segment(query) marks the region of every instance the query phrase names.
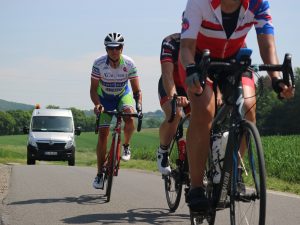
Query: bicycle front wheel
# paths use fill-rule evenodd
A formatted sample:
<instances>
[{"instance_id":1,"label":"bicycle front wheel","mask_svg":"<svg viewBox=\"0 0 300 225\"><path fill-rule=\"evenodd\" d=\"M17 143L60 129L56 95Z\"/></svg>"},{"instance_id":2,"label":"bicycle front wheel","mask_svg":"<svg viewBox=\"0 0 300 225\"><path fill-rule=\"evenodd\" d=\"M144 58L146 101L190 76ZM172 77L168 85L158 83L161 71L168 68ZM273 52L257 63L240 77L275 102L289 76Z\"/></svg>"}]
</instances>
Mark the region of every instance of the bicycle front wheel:
<instances>
[{"instance_id":1,"label":"bicycle front wheel","mask_svg":"<svg viewBox=\"0 0 300 225\"><path fill-rule=\"evenodd\" d=\"M266 189L265 166L262 144L259 133L256 127L252 122L246 121L242 121L240 129L241 129L241 136L239 154L240 152L241 157L239 157L239 167L242 167L242 171L241 175L236 174L237 178L231 184L235 187L230 196L230 217L232 225L265 225L266 207Z\"/></svg>"},{"instance_id":2,"label":"bicycle front wheel","mask_svg":"<svg viewBox=\"0 0 300 225\"><path fill-rule=\"evenodd\" d=\"M106 192L107 202L109 202L110 201L111 193L113 182L114 175L116 167L116 161L118 148L119 148L118 143L118 134L116 134L115 133L114 138L109 154L110 154L109 157L107 171L106 170L107 177Z\"/></svg>"},{"instance_id":3,"label":"bicycle front wheel","mask_svg":"<svg viewBox=\"0 0 300 225\"><path fill-rule=\"evenodd\" d=\"M184 167L180 167L179 163L184 163L178 161L178 146L175 140L174 141L173 147L170 151L169 162L171 169L171 173L168 175L163 175L165 192L167 201L170 211L175 212L178 207L180 202L182 191L182 184L183 186L182 177L182 173L183 175L182 168Z\"/></svg>"}]
</instances>

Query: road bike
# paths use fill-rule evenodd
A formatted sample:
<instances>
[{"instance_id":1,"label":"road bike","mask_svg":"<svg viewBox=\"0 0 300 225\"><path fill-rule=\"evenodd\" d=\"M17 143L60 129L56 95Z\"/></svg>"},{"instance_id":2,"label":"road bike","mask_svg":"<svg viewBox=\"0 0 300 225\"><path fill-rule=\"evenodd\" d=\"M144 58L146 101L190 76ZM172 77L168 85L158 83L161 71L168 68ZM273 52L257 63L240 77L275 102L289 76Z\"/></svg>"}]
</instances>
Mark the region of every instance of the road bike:
<instances>
[{"instance_id":1,"label":"road bike","mask_svg":"<svg viewBox=\"0 0 300 225\"><path fill-rule=\"evenodd\" d=\"M172 140L170 145L170 149L168 153L169 158L169 162L171 169L171 173L167 175L161 175L164 180L164 185L165 193L169 209L173 212L178 208L180 202L182 191L183 186L186 185L185 191L189 190L190 184L188 168L188 160L186 152L186 145L184 137L183 139L184 134L183 130L184 124L188 122L190 115L188 112L180 121L177 127L176 132ZM176 102L177 97L178 96L174 95L170 105L172 105L171 116L168 122L173 122L176 112L177 105Z\"/></svg>"},{"instance_id":2,"label":"road bike","mask_svg":"<svg viewBox=\"0 0 300 225\"><path fill-rule=\"evenodd\" d=\"M134 117L138 118L138 122L137 129L138 133L141 130L143 114L141 112L137 113L128 113L116 111L105 111L101 112L107 114L115 117L116 118L116 122L112 133L112 142L110 148L110 149L106 154L105 162L103 166L104 177L104 181L106 184L105 193L106 199L107 197L107 202L109 202L111 197L111 193L113 182L113 180L114 176L118 176L118 172L120 167L120 156L121 130L122 118L125 117ZM96 121L95 132L97 135L99 127L100 113L97 117Z\"/></svg>"},{"instance_id":3,"label":"road bike","mask_svg":"<svg viewBox=\"0 0 300 225\"><path fill-rule=\"evenodd\" d=\"M257 128L255 124L245 119L243 109L244 97L243 97L241 80L242 74L246 72L255 73L259 71L281 71L283 75L283 81L287 85L295 88L294 77L291 61L291 55L286 53L283 64L273 65L266 64L258 65L251 65L251 49L242 49L235 59L225 62L216 62L210 61L209 50L203 53L201 62L199 66L199 70L203 74L208 74L210 78L216 83L226 84L220 87L223 97L224 104L217 112L212 124L211 135L211 140L212 146L216 133L228 131L228 137L226 146L224 150L225 155L222 163L216 164L213 157L214 151L210 150L205 173L205 192L210 204L206 210L202 211L194 211L190 210L190 219L192 225L199 224L206 224L213 225L215 222L216 212L228 208L230 215L230 223L233 225L264 225L266 216L266 174L263 150L260 136ZM214 180L217 165L221 170L221 176L219 182L214 181Z\"/></svg>"}]
</instances>

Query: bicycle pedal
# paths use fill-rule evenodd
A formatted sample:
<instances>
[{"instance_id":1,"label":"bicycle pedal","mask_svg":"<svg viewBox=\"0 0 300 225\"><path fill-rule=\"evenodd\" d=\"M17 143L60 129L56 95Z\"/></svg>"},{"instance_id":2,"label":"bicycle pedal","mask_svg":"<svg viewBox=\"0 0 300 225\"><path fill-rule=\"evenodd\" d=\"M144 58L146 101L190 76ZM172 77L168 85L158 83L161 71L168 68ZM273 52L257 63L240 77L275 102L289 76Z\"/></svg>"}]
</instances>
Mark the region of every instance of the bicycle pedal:
<instances>
[{"instance_id":1,"label":"bicycle pedal","mask_svg":"<svg viewBox=\"0 0 300 225\"><path fill-rule=\"evenodd\" d=\"M221 210L225 208L229 208L230 206L230 201L231 200L227 199L223 202L219 202L216 207L217 210Z\"/></svg>"}]
</instances>

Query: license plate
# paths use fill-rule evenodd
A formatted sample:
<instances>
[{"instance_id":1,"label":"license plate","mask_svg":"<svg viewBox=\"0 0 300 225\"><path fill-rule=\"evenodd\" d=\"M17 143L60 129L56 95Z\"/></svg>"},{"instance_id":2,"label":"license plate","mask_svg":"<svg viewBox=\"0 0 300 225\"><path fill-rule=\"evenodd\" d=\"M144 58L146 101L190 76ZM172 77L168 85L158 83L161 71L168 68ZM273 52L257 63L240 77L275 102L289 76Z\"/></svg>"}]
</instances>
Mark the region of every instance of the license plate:
<instances>
[{"instance_id":1,"label":"license plate","mask_svg":"<svg viewBox=\"0 0 300 225\"><path fill-rule=\"evenodd\" d=\"M48 156L55 156L59 153L55 152L45 152L44 154Z\"/></svg>"}]
</instances>

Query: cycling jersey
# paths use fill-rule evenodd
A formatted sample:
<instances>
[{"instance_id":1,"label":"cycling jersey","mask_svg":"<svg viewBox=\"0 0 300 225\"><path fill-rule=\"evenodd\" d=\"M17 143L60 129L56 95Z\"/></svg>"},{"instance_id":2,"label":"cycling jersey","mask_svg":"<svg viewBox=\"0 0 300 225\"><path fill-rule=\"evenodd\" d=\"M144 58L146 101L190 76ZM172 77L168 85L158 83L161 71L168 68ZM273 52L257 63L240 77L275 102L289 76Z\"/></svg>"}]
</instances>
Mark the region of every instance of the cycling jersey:
<instances>
[{"instance_id":1,"label":"cycling jersey","mask_svg":"<svg viewBox=\"0 0 300 225\"><path fill-rule=\"evenodd\" d=\"M240 10L237 25L233 33L227 38L223 25L221 6L221 0L188 0L182 25L181 38L183 39L188 38L193 39L197 39L197 51L201 51L205 49L209 49L213 58L220 58L222 59L231 57L237 53L244 43L247 34L254 24L256 31L257 34L274 34L274 29L272 23L272 19L269 10L269 4L267 0L243 0Z\"/></svg>"},{"instance_id":2,"label":"cycling jersey","mask_svg":"<svg viewBox=\"0 0 300 225\"><path fill-rule=\"evenodd\" d=\"M101 103L106 110L110 111L115 110L122 111L127 108L134 108L134 101L128 84L128 80L133 79L138 77L137 72L136 66L131 58L125 55L121 55L120 60L120 65L116 68L112 68L109 64L109 59L107 54L96 59L93 65L91 76L94 80L95 79L99 80L99 85L97 91ZM112 118L113 117L103 112L100 116L100 120L99 127L109 127Z\"/></svg>"},{"instance_id":3,"label":"cycling jersey","mask_svg":"<svg viewBox=\"0 0 300 225\"><path fill-rule=\"evenodd\" d=\"M180 42L180 33L175 33L170 35L163 39L161 46L160 60L161 64L165 62L168 62L173 63L174 67L173 74L173 79L176 87L185 87L184 80L179 77L178 72L178 61Z\"/></svg>"},{"instance_id":4,"label":"cycling jersey","mask_svg":"<svg viewBox=\"0 0 300 225\"><path fill-rule=\"evenodd\" d=\"M128 83L128 80L133 79L138 77L137 72L136 66L131 58L125 55L121 55L120 61L120 65L116 68L112 68L109 63L108 55L104 55L96 59L93 65L91 76L94 80L95 79L99 80L99 86L97 90L98 94L106 99L114 99L114 98L128 93L130 90Z\"/></svg>"}]
</instances>

